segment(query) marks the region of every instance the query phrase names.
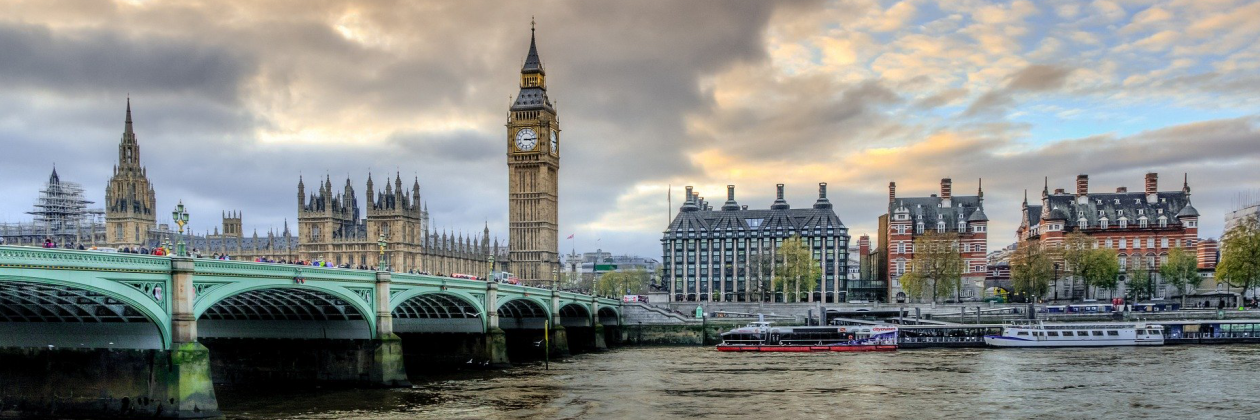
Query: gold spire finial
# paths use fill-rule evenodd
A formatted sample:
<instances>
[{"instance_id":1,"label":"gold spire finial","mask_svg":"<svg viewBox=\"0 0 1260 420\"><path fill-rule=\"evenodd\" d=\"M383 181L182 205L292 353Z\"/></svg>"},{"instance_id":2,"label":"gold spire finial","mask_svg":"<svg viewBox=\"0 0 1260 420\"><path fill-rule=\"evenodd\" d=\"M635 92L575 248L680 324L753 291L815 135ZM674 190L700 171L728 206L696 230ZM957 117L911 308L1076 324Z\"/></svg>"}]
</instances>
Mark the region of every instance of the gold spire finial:
<instances>
[{"instance_id":1,"label":"gold spire finial","mask_svg":"<svg viewBox=\"0 0 1260 420\"><path fill-rule=\"evenodd\" d=\"M531 15L531 32L534 32L536 23L535 22L534 16Z\"/></svg>"}]
</instances>

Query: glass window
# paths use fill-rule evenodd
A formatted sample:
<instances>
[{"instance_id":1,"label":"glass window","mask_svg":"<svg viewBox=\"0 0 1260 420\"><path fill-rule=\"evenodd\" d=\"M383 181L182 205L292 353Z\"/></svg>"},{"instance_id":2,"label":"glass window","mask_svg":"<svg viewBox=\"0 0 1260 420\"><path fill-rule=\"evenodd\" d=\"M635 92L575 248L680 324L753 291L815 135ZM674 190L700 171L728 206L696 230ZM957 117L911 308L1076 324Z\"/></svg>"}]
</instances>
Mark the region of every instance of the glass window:
<instances>
[{"instance_id":1,"label":"glass window","mask_svg":"<svg viewBox=\"0 0 1260 420\"><path fill-rule=\"evenodd\" d=\"M1102 336L1104 335L1102 331L1100 331L1094 330L1096 331L1092 331L1092 335L1095 336Z\"/></svg>"},{"instance_id":2,"label":"glass window","mask_svg":"<svg viewBox=\"0 0 1260 420\"><path fill-rule=\"evenodd\" d=\"M1049 331L1048 330L1047 335L1053 337L1057 337L1059 336L1059 332L1055 331Z\"/></svg>"},{"instance_id":3,"label":"glass window","mask_svg":"<svg viewBox=\"0 0 1260 420\"><path fill-rule=\"evenodd\" d=\"M1106 332L1108 336L1119 336L1118 331L1112 330L1110 330Z\"/></svg>"},{"instance_id":4,"label":"glass window","mask_svg":"<svg viewBox=\"0 0 1260 420\"><path fill-rule=\"evenodd\" d=\"M1021 331L1017 332L1017 335L1022 336L1027 336L1028 334L1029 333L1024 331Z\"/></svg>"},{"instance_id":5,"label":"glass window","mask_svg":"<svg viewBox=\"0 0 1260 420\"><path fill-rule=\"evenodd\" d=\"M1074 332L1072 331L1063 331L1062 334L1063 336L1068 337L1074 336Z\"/></svg>"}]
</instances>

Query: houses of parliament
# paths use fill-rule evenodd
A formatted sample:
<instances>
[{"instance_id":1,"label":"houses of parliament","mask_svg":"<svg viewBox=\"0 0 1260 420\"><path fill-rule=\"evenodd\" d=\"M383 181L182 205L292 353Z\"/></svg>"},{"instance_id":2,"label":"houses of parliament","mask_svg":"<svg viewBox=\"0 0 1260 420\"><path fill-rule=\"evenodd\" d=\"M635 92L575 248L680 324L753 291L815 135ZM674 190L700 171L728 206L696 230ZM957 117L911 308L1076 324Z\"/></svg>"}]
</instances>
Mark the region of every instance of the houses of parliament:
<instances>
[{"instance_id":1,"label":"houses of parliament","mask_svg":"<svg viewBox=\"0 0 1260 420\"><path fill-rule=\"evenodd\" d=\"M282 230L245 235L241 212L222 212L222 226L200 234L188 233L185 237L189 247L202 255L225 254L236 260L320 261L339 266L376 267L382 254L378 241L384 241L386 262L394 272L461 273L479 276L486 274L489 257L494 256L495 270L513 272L528 284L551 280L559 266L557 209L560 130L555 108L547 96L545 74L531 29L530 46L521 72L520 92L508 112L506 149L509 172L509 241L503 245L491 237L487 224L476 233L454 233L431 226L427 204L421 199L419 178L406 185L398 174L377 185L369 173L362 204L350 179L335 188L331 177L321 178L308 187L305 179L297 179L296 232L286 222ZM128 249L149 248L176 241L169 226L157 224L156 192L141 161L140 147L133 125L130 102L128 98L125 126L119 147L118 163L106 188L103 233L52 240ZM43 241L32 236L27 241Z\"/></svg>"}]
</instances>

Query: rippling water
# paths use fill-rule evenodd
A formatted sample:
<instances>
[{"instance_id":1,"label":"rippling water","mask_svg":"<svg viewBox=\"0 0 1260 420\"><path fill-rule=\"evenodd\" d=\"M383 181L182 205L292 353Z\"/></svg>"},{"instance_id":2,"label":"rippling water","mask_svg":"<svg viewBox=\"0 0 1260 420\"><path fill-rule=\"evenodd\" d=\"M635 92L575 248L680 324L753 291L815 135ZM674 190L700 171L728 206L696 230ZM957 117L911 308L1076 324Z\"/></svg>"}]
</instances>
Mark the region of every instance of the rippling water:
<instances>
[{"instance_id":1,"label":"rippling water","mask_svg":"<svg viewBox=\"0 0 1260 420\"><path fill-rule=\"evenodd\" d=\"M672 418L687 417L787 419L806 418L1021 418L1044 417L1073 418L1260 418L1260 346L1172 346L1151 348L903 350L889 353L743 354L715 352L711 347L628 348L552 362L549 372L540 364L493 372L466 373L420 380L413 389L282 392L219 392L220 405L229 419L348 418L354 419L473 418Z\"/></svg>"}]
</instances>

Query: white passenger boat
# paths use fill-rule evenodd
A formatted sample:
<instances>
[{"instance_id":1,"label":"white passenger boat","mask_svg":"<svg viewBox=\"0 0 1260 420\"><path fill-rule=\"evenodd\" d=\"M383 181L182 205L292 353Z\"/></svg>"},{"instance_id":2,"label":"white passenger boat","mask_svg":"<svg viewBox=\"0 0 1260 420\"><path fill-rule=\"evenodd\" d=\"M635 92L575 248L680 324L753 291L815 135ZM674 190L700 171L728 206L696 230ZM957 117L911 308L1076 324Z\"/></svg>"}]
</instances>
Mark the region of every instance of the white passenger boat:
<instances>
[{"instance_id":1,"label":"white passenger boat","mask_svg":"<svg viewBox=\"0 0 1260 420\"><path fill-rule=\"evenodd\" d=\"M1000 335L985 335L984 340L987 345L995 347L1072 347L1164 345L1163 327L1159 325L1140 323L1089 323L1049 324L1038 321L1004 325Z\"/></svg>"}]
</instances>

